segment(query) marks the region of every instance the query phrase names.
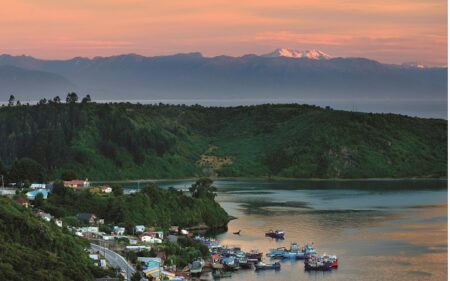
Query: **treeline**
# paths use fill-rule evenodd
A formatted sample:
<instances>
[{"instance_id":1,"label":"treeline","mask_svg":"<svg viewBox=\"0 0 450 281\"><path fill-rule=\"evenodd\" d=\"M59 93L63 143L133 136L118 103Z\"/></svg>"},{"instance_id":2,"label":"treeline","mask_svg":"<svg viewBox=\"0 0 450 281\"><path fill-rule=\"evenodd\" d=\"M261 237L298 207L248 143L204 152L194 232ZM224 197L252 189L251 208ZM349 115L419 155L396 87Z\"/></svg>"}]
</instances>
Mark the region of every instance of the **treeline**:
<instances>
[{"instance_id":1,"label":"treeline","mask_svg":"<svg viewBox=\"0 0 450 281\"><path fill-rule=\"evenodd\" d=\"M215 195L215 189L212 185L212 181L206 178L197 181L192 188L193 196L185 196L182 192L172 188L162 189L154 184L149 184L139 192L129 195L123 195L120 187L114 185L114 191L109 197L88 191L74 191L63 186L61 182L56 182L52 192L47 199L39 207L58 217L72 218L69 224L76 224L77 222L74 217L77 213L83 212L94 213L99 218L103 218L106 224L124 225L131 234L135 225L143 225L159 227L166 229L172 225L186 227L204 224L213 229L225 228L229 220L228 215L214 199Z\"/></svg>"},{"instance_id":2,"label":"treeline","mask_svg":"<svg viewBox=\"0 0 450 281\"><path fill-rule=\"evenodd\" d=\"M213 171L217 176L244 177L349 178L388 177L445 177L447 173L447 120L416 118L392 114L376 114L340 111L314 106L290 104L229 107L227 108L178 105L147 105L124 103L97 104L93 102L76 102L79 98L68 97L69 103L47 102L32 106L7 106L0 108L0 159L4 164L9 181L62 178L66 175L93 180L150 178L176 178L209 175ZM216 150L209 152L212 157L228 157L232 161L223 167L205 166L198 161L209 145L217 146ZM33 174L17 172L21 166L33 166Z\"/></svg>"},{"instance_id":3,"label":"treeline","mask_svg":"<svg viewBox=\"0 0 450 281\"><path fill-rule=\"evenodd\" d=\"M92 280L96 277L104 277L109 272L104 272L99 268L95 267L84 250L88 245L87 241L82 240L67 232L68 230L59 228L54 222L46 222L34 216L31 211L15 203L10 199L4 197L0 197L0 280L19 281L37 280L48 281L60 281L69 280L73 281L77 280L81 281Z\"/></svg>"}]
</instances>

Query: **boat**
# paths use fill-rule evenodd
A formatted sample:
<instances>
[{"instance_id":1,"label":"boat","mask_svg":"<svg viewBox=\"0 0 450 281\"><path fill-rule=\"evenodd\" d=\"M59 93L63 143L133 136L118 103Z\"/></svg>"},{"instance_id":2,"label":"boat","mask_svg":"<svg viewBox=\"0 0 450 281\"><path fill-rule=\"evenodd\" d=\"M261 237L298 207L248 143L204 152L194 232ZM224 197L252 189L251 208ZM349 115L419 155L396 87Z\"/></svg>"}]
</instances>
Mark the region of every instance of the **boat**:
<instances>
[{"instance_id":1,"label":"boat","mask_svg":"<svg viewBox=\"0 0 450 281\"><path fill-rule=\"evenodd\" d=\"M266 236L277 239L284 239L284 232L280 230L277 230L273 231L271 230L267 232L266 231L265 236Z\"/></svg>"},{"instance_id":2,"label":"boat","mask_svg":"<svg viewBox=\"0 0 450 281\"><path fill-rule=\"evenodd\" d=\"M240 269L240 266L238 261L237 263L235 257L231 257L233 256L229 257L222 258L222 264L224 265L224 269L228 271L236 271Z\"/></svg>"},{"instance_id":3,"label":"boat","mask_svg":"<svg viewBox=\"0 0 450 281\"><path fill-rule=\"evenodd\" d=\"M240 229L239 231L235 232L232 233L235 235L240 235L241 231Z\"/></svg>"},{"instance_id":4,"label":"boat","mask_svg":"<svg viewBox=\"0 0 450 281\"><path fill-rule=\"evenodd\" d=\"M269 250L267 254L266 252L266 256L273 258L277 258L281 256L283 253L287 251L288 250L284 247L280 247L278 248Z\"/></svg>"},{"instance_id":5,"label":"boat","mask_svg":"<svg viewBox=\"0 0 450 281\"><path fill-rule=\"evenodd\" d=\"M246 253L247 258L252 260L256 260L255 259L260 261L262 258L263 253L258 251L259 250L251 250L250 252Z\"/></svg>"},{"instance_id":6,"label":"boat","mask_svg":"<svg viewBox=\"0 0 450 281\"><path fill-rule=\"evenodd\" d=\"M305 261L305 270L310 271L328 271L332 269L333 268L332 263L331 261L325 260L320 257L312 257L306 260Z\"/></svg>"},{"instance_id":7,"label":"boat","mask_svg":"<svg viewBox=\"0 0 450 281\"><path fill-rule=\"evenodd\" d=\"M337 268L338 266L338 259L336 255L328 256L330 255L325 254L319 258L323 260L324 261L326 261L331 263L332 268Z\"/></svg>"},{"instance_id":8,"label":"boat","mask_svg":"<svg viewBox=\"0 0 450 281\"><path fill-rule=\"evenodd\" d=\"M255 270L280 270L281 268L281 264L278 262L272 263L274 264L268 264L261 262L260 262L255 265Z\"/></svg>"},{"instance_id":9,"label":"boat","mask_svg":"<svg viewBox=\"0 0 450 281\"><path fill-rule=\"evenodd\" d=\"M190 273L193 274L200 274L202 271L204 264L204 260L202 259L198 259L191 262L193 263L189 265Z\"/></svg>"}]
</instances>

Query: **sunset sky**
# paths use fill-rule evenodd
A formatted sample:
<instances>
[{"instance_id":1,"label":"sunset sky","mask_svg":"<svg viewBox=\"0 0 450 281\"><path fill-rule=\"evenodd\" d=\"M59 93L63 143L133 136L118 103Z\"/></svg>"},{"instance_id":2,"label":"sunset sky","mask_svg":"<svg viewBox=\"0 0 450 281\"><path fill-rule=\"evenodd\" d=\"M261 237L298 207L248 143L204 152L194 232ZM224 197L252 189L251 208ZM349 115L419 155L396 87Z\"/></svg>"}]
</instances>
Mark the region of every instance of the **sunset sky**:
<instances>
[{"instance_id":1,"label":"sunset sky","mask_svg":"<svg viewBox=\"0 0 450 281\"><path fill-rule=\"evenodd\" d=\"M149 56L200 51L206 56L225 55L239 56L250 53L267 53L278 47L301 49L315 48L335 56L358 56L371 58L387 63L420 62L430 65L447 65L447 2L443 0L379 0L373 1L351 0L284 1L254 0L175 0L167 1L133 0L0 0L0 52L16 55L26 54L42 58L69 58L77 56L105 56L127 53L136 53Z\"/></svg>"}]
</instances>

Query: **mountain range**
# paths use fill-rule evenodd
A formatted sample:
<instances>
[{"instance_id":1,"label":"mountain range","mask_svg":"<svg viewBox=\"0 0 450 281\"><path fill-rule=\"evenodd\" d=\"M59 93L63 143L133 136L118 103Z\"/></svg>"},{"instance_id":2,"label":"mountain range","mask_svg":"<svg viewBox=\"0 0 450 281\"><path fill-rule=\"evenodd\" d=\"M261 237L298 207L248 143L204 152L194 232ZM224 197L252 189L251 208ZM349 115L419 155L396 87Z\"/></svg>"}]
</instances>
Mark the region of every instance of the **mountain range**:
<instances>
[{"instance_id":1,"label":"mountain range","mask_svg":"<svg viewBox=\"0 0 450 281\"><path fill-rule=\"evenodd\" d=\"M98 100L200 99L279 99L286 98L360 101L365 100L387 102L391 101L432 100L440 104L446 103L447 95L447 67L426 67L410 63L401 65L385 64L365 58L350 58L334 57L318 50L299 51L286 49L278 49L270 53L262 55L246 55L239 57L224 56L206 57L199 53L193 53L148 57L135 54L129 54L107 57L84 58L78 57L66 60L45 60L27 56L0 55L0 100L6 101L11 93L24 101L34 101L44 97L48 98L57 95L64 97L68 91L74 91L82 95L89 94Z\"/></svg>"}]
</instances>

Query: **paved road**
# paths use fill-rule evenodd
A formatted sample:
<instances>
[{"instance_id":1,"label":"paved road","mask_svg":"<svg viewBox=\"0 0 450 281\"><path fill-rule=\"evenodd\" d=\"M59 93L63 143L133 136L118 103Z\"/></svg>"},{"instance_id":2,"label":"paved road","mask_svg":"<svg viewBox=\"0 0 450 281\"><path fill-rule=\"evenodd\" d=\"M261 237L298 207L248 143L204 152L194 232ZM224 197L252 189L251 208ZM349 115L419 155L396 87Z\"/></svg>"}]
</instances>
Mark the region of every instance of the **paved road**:
<instances>
[{"instance_id":1,"label":"paved road","mask_svg":"<svg viewBox=\"0 0 450 281\"><path fill-rule=\"evenodd\" d=\"M122 271L123 272L128 276L127 280L130 280L132 275L134 274L135 270L132 265L129 264L122 256L115 252L104 247L91 243L91 248L99 252L103 255L104 254L109 263L115 268L120 267Z\"/></svg>"}]
</instances>

